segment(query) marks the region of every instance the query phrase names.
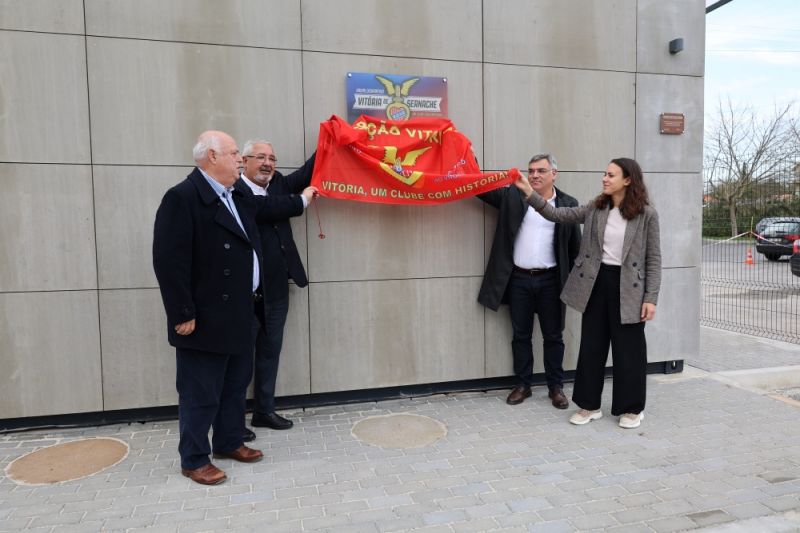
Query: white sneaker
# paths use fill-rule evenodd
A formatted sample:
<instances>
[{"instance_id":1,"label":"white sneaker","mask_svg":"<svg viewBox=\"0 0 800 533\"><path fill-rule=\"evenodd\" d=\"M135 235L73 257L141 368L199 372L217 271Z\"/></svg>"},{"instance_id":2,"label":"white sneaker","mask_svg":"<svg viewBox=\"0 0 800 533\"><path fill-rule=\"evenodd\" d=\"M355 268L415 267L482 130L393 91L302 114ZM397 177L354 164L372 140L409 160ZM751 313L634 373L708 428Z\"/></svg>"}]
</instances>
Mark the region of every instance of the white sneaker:
<instances>
[{"instance_id":1,"label":"white sneaker","mask_svg":"<svg viewBox=\"0 0 800 533\"><path fill-rule=\"evenodd\" d=\"M583 425L588 423L593 420L596 420L602 418L603 414L600 409L592 411L581 409L575 413L570 417L569 422L576 425Z\"/></svg>"},{"instance_id":2,"label":"white sneaker","mask_svg":"<svg viewBox=\"0 0 800 533\"><path fill-rule=\"evenodd\" d=\"M620 416L619 421L619 427L627 429L633 429L639 427L644 417L643 411L637 414L631 413L627 413Z\"/></svg>"}]
</instances>

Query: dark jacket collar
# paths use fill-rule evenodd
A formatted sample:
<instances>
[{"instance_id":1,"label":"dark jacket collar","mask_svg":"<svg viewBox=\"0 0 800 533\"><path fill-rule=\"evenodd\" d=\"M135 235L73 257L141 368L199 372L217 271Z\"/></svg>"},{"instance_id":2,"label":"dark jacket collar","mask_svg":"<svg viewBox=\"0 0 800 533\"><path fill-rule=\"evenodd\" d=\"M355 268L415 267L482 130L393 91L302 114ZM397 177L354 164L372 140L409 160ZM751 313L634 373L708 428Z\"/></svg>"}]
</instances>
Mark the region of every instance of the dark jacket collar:
<instances>
[{"instance_id":1,"label":"dark jacket collar","mask_svg":"<svg viewBox=\"0 0 800 533\"><path fill-rule=\"evenodd\" d=\"M197 166L195 167L187 177L188 180L194 184L202 200L206 205L210 204L219 199L219 197L214 189L209 184ZM236 183L234 183L233 194L243 195L243 191L239 188L236 187Z\"/></svg>"}]
</instances>

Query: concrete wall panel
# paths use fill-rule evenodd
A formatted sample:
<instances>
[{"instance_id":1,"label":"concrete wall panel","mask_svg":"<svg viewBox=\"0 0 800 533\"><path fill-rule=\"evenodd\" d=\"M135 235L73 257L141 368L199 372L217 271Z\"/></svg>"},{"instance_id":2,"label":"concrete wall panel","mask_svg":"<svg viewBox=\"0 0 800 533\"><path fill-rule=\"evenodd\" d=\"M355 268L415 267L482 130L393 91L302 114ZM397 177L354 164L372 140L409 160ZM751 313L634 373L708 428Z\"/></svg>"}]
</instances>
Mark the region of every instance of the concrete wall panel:
<instances>
[{"instance_id":1,"label":"concrete wall panel","mask_svg":"<svg viewBox=\"0 0 800 533\"><path fill-rule=\"evenodd\" d=\"M290 283L290 299L289 312L284 332L284 340L281 353L276 388L276 396L287 396L307 394L311 393L311 386L310 379L311 373L309 337L309 292L308 288L301 289Z\"/></svg>"},{"instance_id":2,"label":"concrete wall panel","mask_svg":"<svg viewBox=\"0 0 800 533\"><path fill-rule=\"evenodd\" d=\"M65 163L90 163L88 108L84 38L79 36L0 31L0 161L12 162Z\"/></svg>"},{"instance_id":3,"label":"concrete wall panel","mask_svg":"<svg viewBox=\"0 0 800 533\"><path fill-rule=\"evenodd\" d=\"M303 52L304 96L307 150L312 151L316 148L320 122L327 120L333 113L347 119L346 96L346 72L365 72L415 75L447 78L448 115L458 129L472 141L476 155L482 160L483 140L482 99L483 83L480 65L472 63L351 55L327 54Z\"/></svg>"},{"instance_id":4,"label":"concrete wall panel","mask_svg":"<svg viewBox=\"0 0 800 533\"><path fill-rule=\"evenodd\" d=\"M391 206L322 199L318 202L326 238L322 240L314 238L315 227L309 228L309 277L314 282L328 281L363 280L482 275L484 266L482 243L483 233L483 219L481 204L474 198L438 206Z\"/></svg>"},{"instance_id":5,"label":"concrete wall panel","mask_svg":"<svg viewBox=\"0 0 800 533\"><path fill-rule=\"evenodd\" d=\"M648 362L675 360L690 360L699 353L700 291L700 268L693 268L668 268L663 270L661 289L655 319L646 326L646 333L648 349Z\"/></svg>"},{"instance_id":6,"label":"concrete wall panel","mask_svg":"<svg viewBox=\"0 0 800 533\"><path fill-rule=\"evenodd\" d=\"M177 405L177 395L175 386L176 368L175 350L167 343L167 322L159 291L155 289L138 289L134 290L100 290L100 323L102 344L104 405L106 410L124 409L157 406Z\"/></svg>"},{"instance_id":7,"label":"concrete wall panel","mask_svg":"<svg viewBox=\"0 0 800 533\"><path fill-rule=\"evenodd\" d=\"M608 157L602 161L598 170L590 172L581 172L559 171L556 177L555 185L566 193L576 198L581 206L593 200L596 196L602 192L602 174L606 169L608 163L612 157L618 157L615 155ZM559 166L561 164L558 158Z\"/></svg>"},{"instance_id":8,"label":"concrete wall panel","mask_svg":"<svg viewBox=\"0 0 800 533\"><path fill-rule=\"evenodd\" d=\"M213 0L174 0L167 2L159 0L86 0L86 19L87 33L97 36L127 37L144 39L261 47L298 49L300 45L300 0L235 0L221 4ZM243 70L260 69L255 64Z\"/></svg>"},{"instance_id":9,"label":"concrete wall panel","mask_svg":"<svg viewBox=\"0 0 800 533\"><path fill-rule=\"evenodd\" d=\"M637 5L638 12L637 37L637 68L639 72L704 76L705 43L705 4L694 0L673 0L666 2L659 0L638 0ZM669 53L669 41L680 37L684 39L684 50L674 55Z\"/></svg>"},{"instance_id":10,"label":"concrete wall panel","mask_svg":"<svg viewBox=\"0 0 800 533\"><path fill-rule=\"evenodd\" d=\"M88 166L58 165L0 164L0 185L5 193L0 196L0 240L4 251L0 260L0 291L74 290L96 288L97 284L91 172Z\"/></svg>"},{"instance_id":11,"label":"concrete wall panel","mask_svg":"<svg viewBox=\"0 0 800 533\"><path fill-rule=\"evenodd\" d=\"M632 0L572 0L568 2L557 0L540 0L533 2L522 0L486 0L484 4L484 61L497 63L580 68L622 71L635 71L636 61L636 2Z\"/></svg>"},{"instance_id":12,"label":"concrete wall panel","mask_svg":"<svg viewBox=\"0 0 800 533\"><path fill-rule=\"evenodd\" d=\"M312 389L314 393L480 378L484 376L483 310L475 301L480 278L445 278L366 282L312 284L310 293Z\"/></svg>"},{"instance_id":13,"label":"concrete wall panel","mask_svg":"<svg viewBox=\"0 0 800 533\"><path fill-rule=\"evenodd\" d=\"M702 166L704 108L703 93L703 78L696 77L637 74L636 141L636 158L646 172L701 172ZM685 114L685 132L679 135L661 134L659 127L659 115L666 112Z\"/></svg>"},{"instance_id":14,"label":"concrete wall panel","mask_svg":"<svg viewBox=\"0 0 800 533\"><path fill-rule=\"evenodd\" d=\"M66 292L7 293L0 295L0 369L0 418L10 418L101 411L103 407L97 295L96 291L70 291Z\"/></svg>"},{"instance_id":15,"label":"concrete wall panel","mask_svg":"<svg viewBox=\"0 0 800 533\"><path fill-rule=\"evenodd\" d=\"M604 170L609 159L624 154L633 154L635 134L634 75L626 73L499 65L485 65L485 108L492 111L485 114L485 168L500 169L516 166L526 165L532 151L547 151L557 155L561 170Z\"/></svg>"},{"instance_id":16,"label":"concrete wall panel","mask_svg":"<svg viewBox=\"0 0 800 533\"><path fill-rule=\"evenodd\" d=\"M481 2L477 0L463 0L457 3L446 0L407 0L401 3L364 0L341 0L334 2L323 0L303 0L302 5L303 37L303 48L307 50L347 53L471 61L481 61Z\"/></svg>"},{"instance_id":17,"label":"concrete wall panel","mask_svg":"<svg viewBox=\"0 0 800 533\"><path fill-rule=\"evenodd\" d=\"M95 206L97 216L97 255L99 287L103 289L114 288L149 288L158 287L152 265L153 226L157 209L166 190L180 182L191 171L190 167L94 166Z\"/></svg>"},{"instance_id":18,"label":"concrete wall panel","mask_svg":"<svg viewBox=\"0 0 800 533\"><path fill-rule=\"evenodd\" d=\"M652 203L659 213L662 261L663 268L696 267L701 264L701 233L698 229L702 223L702 198L703 186L701 174L648 174L645 170L645 180Z\"/></svg>"},{"instance_id":19,"label":"concrete wall panel","mask_svg":"<svg viewBox=\"0 0 800 533\"><path fill-rule=\"evenodd\" d=\"M84 21L83 0L0 0L0 30L4 29L28 31L79 34L84 33Z\"/></svg>"},{"instance_id":20,"label":"concrete wall panel","mask_svg":"<svg viewBox=\"0 0 800 533\"><path fill-rule=\"evenodd\" d=\"M305 160L302 148L302 103L300 53L287 51L98 38L88 38L89 79L92 97L91 105L93 157L96 164L181 165L191 164L191 148L199 133L207 129L220 129L229 133L241 143L248 138L265 136L278 125L281 138L286 145L281 154L281 165L298 168Z\"/></svg>"}]
</instances>

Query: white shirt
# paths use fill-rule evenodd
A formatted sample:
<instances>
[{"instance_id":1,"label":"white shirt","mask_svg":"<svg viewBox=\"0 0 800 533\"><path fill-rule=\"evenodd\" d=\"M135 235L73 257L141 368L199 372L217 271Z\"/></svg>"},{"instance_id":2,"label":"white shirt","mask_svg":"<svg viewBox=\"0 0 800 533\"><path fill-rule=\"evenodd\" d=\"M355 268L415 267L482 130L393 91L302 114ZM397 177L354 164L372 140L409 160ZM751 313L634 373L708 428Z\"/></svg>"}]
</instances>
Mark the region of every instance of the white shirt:
<instances>
[{"instance_id":1,"label":"white shirt","mask_svg":"<svg viewBox=\"0 0 800 533\"><path fill-rule=\"evenodd\" d=\"M555 267L557 263L554 248L554 239L555 223L548 221L532 208L528 206L527 210L515 239L513 254L514 265L524 269L543 269ZM548 202L555 207L555 189Z\"/></svg>"},{"instance_id":2,"label":"white shirt","mask_svg":"<svg viewBox=\"0 0 800 533\"><path fill-rule=\"evenodd\" d=\"M603 248L602 263L609 265L617 265L618 266L622 264L622 255L625 231L628 221L623 218L618 208L616 207L610 210L605 230L603 241Z\"/></svg>"},{"instance_id":3,"label":"white shirt","mask_svg":"<svg viewBox=\"0 0 800 533\"><path fill-rule=\"evenodd\" d=\"M252 181L243 174L239 175L243 180L249 187L252 191L254 195L261 196L267 196L266 188L269 184L269 180L264 188L256 183Z\"/></svg>"}]
</instances>

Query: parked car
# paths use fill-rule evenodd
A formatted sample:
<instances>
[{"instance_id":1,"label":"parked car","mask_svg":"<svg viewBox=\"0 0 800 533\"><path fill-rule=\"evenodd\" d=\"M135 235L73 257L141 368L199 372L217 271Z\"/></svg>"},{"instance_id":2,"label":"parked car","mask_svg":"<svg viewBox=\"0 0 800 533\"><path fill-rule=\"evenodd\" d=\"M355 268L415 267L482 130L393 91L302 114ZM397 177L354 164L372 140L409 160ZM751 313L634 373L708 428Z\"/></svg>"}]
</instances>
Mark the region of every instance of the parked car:
<instances>
[{"instance_id":1,"label":"parked car","mask_svg":"<svg viewBox=\"0 0 800 533\"><path fill-rule=\"evenodd\" d=\"M800 217L786 217L769 223L758 235L756 241L756 251L764 255L765 258L770 261L776 261L782 256L792 254L794 241L800 239Z\"/></svg>"},{"instance_id":2,"label":"parked car","mask_svg":"<svg viewBox=\"0 0 800 533\"><path fill-rule=\"evenodd\" d=\"M800 239L794 241L793 249L793 253L790 259L790 268L793 275L800 277Z\"/></svg>"},{"instance_id":3,"label":"parked car","mask_svg":"<svg viewBox=\"0 0 800 533\"><path fill-rule=\"evenodd\" d=\"M766 227L768 225L775 222L788 221L790 222L800 220L800 217L782 216L777 217L765 217L759 220L755 225L754 232L758 235L762 233Z\"/></svg>"}]
</instances>

